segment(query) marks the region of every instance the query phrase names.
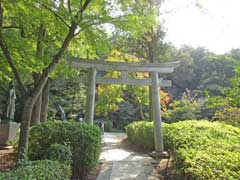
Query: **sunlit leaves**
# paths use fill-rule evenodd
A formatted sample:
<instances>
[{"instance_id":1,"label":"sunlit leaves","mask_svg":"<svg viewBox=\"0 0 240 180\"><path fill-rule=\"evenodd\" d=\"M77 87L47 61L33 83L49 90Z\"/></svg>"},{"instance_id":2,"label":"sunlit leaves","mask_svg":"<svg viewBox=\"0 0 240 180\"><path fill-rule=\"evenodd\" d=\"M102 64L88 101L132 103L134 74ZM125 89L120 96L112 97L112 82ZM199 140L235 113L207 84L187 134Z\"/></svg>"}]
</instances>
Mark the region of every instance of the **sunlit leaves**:
<instances>
[{"instance_id":1,"label":"sunlit leaves","mask_svg":"<svg viewBox=\"0 0 240 180\"><path fill-rule=\"evenodd\" d=\"M96 108L96 113L98 114L102 113L107 114L107 112L112 110L113 111L117 111L118 109L118 108L117 104L123 100L123 92L124 86L116 85L99 85L97 89L98 95L99 98L97 99Z\"/></svg>"},{"instance_id":2,"label":"sunlit leaves","mask_svg":"<svg viewBox=\"0 0 240 180\"><path fill-rule=\"evenodd\" d=\"M125 62L134 63L139 62L139 58L138 58L135 56L128 53L126 53L116 50L118 49L113 49L108 56L108 59L106 60L110 61L121 62Z\"/></svg>"},{"instance_id":3,"label":"sunlit leaves","mask_svg":"<svg viewBox=\"0 0 240 180\"><path fill-rule=\"evenodd\" d=\"M78 16L75 15L80 12L80 8L86 1L71 0L69 4L65 1L39 0L23 0L21 1L9 1L3 3L5 19L4 20L4 26L13 26L18 28L7 29L3 31L3 33L9 46L17 65L18 63L20 68L29 73L34 72L40 72L49 63L53 56L61 46L69 25L74 21L79 24L77 32L80 31L75 41L73 41L68 52L72 52L72 55L82 56L88 58L98 58L108 53L111 49L110 40L106 41L109 37L107 27L101 25L106 24L113 24L117 29L121 29L122 32L131 33L135 36L142 33L154 23L154 11L150 8L145 8L147 4L147 1L142 0L137 3L133 3L132 1L111 1L111 2L103 0L99 1L95 0L91 1L88 7ZM36 47L38 36L38 31L40 24L44 24L46 27L46 36L42 43L42 45L45 50L43 57L39 59L35 57L36 53ZM119 12L116 12L116 6L117 8Z\"/></svg>"}]
</instances>

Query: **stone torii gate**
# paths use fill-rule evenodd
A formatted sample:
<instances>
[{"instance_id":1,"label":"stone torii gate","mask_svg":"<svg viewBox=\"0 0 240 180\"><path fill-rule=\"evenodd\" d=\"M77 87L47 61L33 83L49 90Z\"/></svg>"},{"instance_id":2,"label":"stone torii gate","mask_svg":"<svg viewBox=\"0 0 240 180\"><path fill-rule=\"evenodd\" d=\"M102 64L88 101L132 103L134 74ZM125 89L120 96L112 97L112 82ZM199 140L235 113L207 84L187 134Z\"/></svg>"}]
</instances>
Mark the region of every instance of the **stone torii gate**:
<instances>
[{"instance_id":1,"label":"stone torii gate","mask_svg":"<svg viewBox=\"0 0 240 180\"><path fill-rule=\"evenodd\" d=\"M115 62L91 60L84 60L80 58L74 57L68 57L67 59L71 62L72 66L76 68L83 68L88 69L88 77L87 84L88 82L87 95L86 111L85 118L89 124L93 125L94 112L95 96L95 88L96 84L110 84L133 85L137 85L152 86L151 91L153 113L154 127L154 137L155 151L160 154L164 154L162 127L161 109L160 102L160 87L171 87L171 80L164 80L159 77L159 73L170 73L174 72L174 68L178 66L180 62L158 63L135 63ZM97 75L97 71L121 71L121 76L117 78L106 78L102 76L98 77ZM147 72L151 73L151 78L144 79L140 79L130 78L127 74L134 72Z\"/></svg>"}]
</instances>

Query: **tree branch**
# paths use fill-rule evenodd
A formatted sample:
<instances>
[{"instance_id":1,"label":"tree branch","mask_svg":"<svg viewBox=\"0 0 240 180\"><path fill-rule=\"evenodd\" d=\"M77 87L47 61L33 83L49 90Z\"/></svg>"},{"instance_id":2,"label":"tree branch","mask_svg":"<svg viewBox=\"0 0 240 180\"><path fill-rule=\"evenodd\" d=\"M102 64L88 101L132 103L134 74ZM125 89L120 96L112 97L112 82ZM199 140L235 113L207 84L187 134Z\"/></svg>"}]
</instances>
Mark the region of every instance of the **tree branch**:
<instances>
[{"instance_id":1,"label":"tree branch","mask_svg":"<svg viewBox=\"0 0 240 180\"><path fill-rule=\"evenodd\" d=\"M1 27L0 32L2 30L3 24L3 11L2 4L2 0L0 0L0 29Z\"/></svg>"},{"instance_id":2,"label":"tree branch","mask_svg":"<svg viewBox=\"0 0 240 180\"><path fill-rule=\"evenodd\" d=\"M106 20L104 21L100 19L99 20L98 22L88 22L90 21L80 24L81 29L76 33L73 35L76 36L86 29L92 26L97 25L95 26L103 24L108 22L109 23L114 23L114 22L119 20L119 19L123 17L124 16L119 16L119 17L108 19L110 20Z\"/></svg>"},{"instance_id":3,"label":"tree branch","mask_svg":"<svg viewBox=\"0 0 240 180\"><path fill-rule=\"evenodd\" d=\"M72 13L71 6L71 0L68 0L67 2L69 13Z\"/></svg>"},{"instance_id":4,"label":"tree branch","mask_svg":"<svg viewBox=\"0 0 240 180\"><path fill-rule=\"evenodd\" d=\"M44 7L44 8L52 13L62 22L69 28L70 28L70 26L63 18L50 8L44 4L38 1L35 1L38 3Z\"/></svg>"},{"instance_id":5,"label":"tree branch","mask_svg":"<svg viewBox=\"0 0 240 180\"><path fill-rule=\"evenodd\" d=\"M12 26L4 26L1 28L6 29L20 29L20 27L19 26L15 26L11 25Z\"/></svg>"},{"instance_id":6,"label":"tree branch","mask_svg":"<svg viewBox=\"0 0 240 180\"><path fill-rule=\"evenodd\" d=\"M100 25L97 23L90 23L92 24L87 24L83 27L76 33L73 35L76 36L78 35L87 28L95 25Z\"/></svg>"},{"instance_id":7,"label":"tree branch","mask_svg":"<svg viewBox=\"0 0 240 180\"><path fill-rule=\"evenodd\" d=\"M42 57L44 53L43 43L44 37L45 39L46 32L45 32L46 30L44 25L42 24L40 24L38 34L37 43L37 47L36 56L38 57Z\"/></svg>"},{"instance_id":8,"label":"tree branch","mask_svg":"<svg viewBox=\"0 0 240 180\"><path fill-rule=\"evenodd\" d=\"M15 65L10 52L8 48L7 44L4 40L2 33L3 21L3 15L2 0L0 0L0 46L3 53L5 57L13 72L18 84L19 84L20 88L22 94L25 95L27 94L27 89L23 83L21 79L20 75Z\"/></svg>"},{"instance_id":9,"label":"tree branch","mask_svg":"<svg viewBox=\"0 0 240 180\"><path fill-rule=\"evenodd\" d=\"M81 9L82 14L86 9L91 1L92 0L86 0Z\"/></svg>"},{"instance_id":10,"label":"tree branch","mask_svg":"<svg viewBox=\"0 0 240 180\"><path fill-rule=\"evenodd\" d=\"M57 53L57 54L53 56L51 63L44 69L43 70L42 74L39 80L37 85L34 88L32 95L33 98L38 97L38 96L48 79L49 74L50 74L57 64L59 63L60 59L67 48L69 44L73 38L74 37L74 33L77 27L77 24L73 23L70 28L68 33L61 47Z\"/></svg>"},{"instance_id":11,"label":"tree branch","mask_svg":"<svg viewBox=\"0 0 240 180\"><path fill-rule=\"evenodd\" d=\"M46 72L50 73L56 65L57 64L58 64L60 59L67 48L71 40L73 39L75 31L77 28L77 24L75 23L73 23L70 28L68 33L60 49L57 54L53 57L52 61L46 69L45 67L45 72Z\"/></svg>"},{"instance_id":12,"label":"tree branch","mask_svg":"<svg viewBox=\"0 0 240 180\"><path fill-rule=\"evenodd\" d=\"M1 32L0 34L0 46L5 57L12 70L17 81L20 87L21 91L23 95L27 94L27 89L24 85L20 77L20 75L14 63L10 53L7 46L6 42L4 42Z\"/></svg>"},{"instance_id":13,"label":"tree branch","mask_svg":"<svg viewBox=\"0 0 240 180\"><path fill-rule=\"evenodd\" d=\"M80 21L82 19L82 15L84 11L85 11L89 4L90 4L91 0L86 0L84 4L82 6L82 0L81 1L81 6L78 12L77 11L76 17L79 17L80 15Z\"/></svg>"}]
</instances>

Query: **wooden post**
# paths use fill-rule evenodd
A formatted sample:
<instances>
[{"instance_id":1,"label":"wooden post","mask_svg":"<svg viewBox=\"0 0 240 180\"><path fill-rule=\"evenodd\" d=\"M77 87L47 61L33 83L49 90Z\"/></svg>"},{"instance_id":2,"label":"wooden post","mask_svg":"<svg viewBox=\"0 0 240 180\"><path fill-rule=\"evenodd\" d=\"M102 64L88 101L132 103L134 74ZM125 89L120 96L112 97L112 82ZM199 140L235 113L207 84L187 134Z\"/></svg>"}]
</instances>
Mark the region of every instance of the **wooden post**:
<instances>
[{"instance_id":1,"label":"wooden post","mask_svg":"<svg viewBox=\"0 0 240 180\"><path fill-rule=\"evenodd\" d=\"M90 68L88 72L88 81L87 94L86 109L85 118L86 122L90 124L91 125L93 125L94 113L95 96L96 82L96 69L94 68Z\"/></svg>"},{"instance_id":2,"label":"wooden post","mask_svg":"<svg viewBox=\"0 0 240 180\"><path fill-rule=\"evenodd\" d=\"M154 126L154 135L155 151L158 153L163 153L164 151L163 141L162 126L161 112L160 97L160 92L159 83L158 72L153 72L151 73L152 83L151 93L152 101L153 114Z\"/></svg>"}]
</instances>

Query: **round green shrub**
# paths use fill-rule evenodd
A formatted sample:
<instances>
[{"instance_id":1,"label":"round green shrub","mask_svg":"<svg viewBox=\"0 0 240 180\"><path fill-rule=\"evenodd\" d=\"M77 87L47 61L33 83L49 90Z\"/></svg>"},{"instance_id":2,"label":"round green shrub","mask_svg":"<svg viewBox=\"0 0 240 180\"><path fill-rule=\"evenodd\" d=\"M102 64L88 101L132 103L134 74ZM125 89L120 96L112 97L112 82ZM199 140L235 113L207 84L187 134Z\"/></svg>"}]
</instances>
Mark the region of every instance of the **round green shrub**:
<instances>
[{"instance_id":1,"label":"round green shrub","mask_svg":"<svg viewBox=\"0 0 240 180\"><path fill-rule=\"evenodd\" d=\"M16 169L13 170L8 172L0 172L0 179L3 180L52 180L69 180L71 177L71 168L70 166L65 164L58 161L43 160L41 161L36 161L28 162L25 166L21 166Z\"/></svg>"},{"instance_id":2,"label":"round green shrub","mask_svg":"<svg viewBox=\"0 0 240 180\"><path fill-rule=\"evenodd\" d=\"M56 161L63 162L61 163L71 164L72 156L70 148L64 145L60 144L52 144L49 148L47 153L48 155L47 159L48 159Z\"/></svg>"},{"instance_id":3,"label":"round green shrub","mask_svg":"<svg viewBox=\"0 0 240 180\"><path fill-rule=\"evenodd\" d=\"M80 176L84 177L90 170L96 166L100 154L101 146L101 133L99 128L95 126L91 126L85 123L73 122L66 122L59 121L55 122L46 122L35 126L31 128L30 132L29 141L29 150L28 155L31 160L39 160L48 158L48 149L51 145L55 143L65 145L70 147L72 155L72 168L74 175Z\"/></svg>"}]
</instances>

